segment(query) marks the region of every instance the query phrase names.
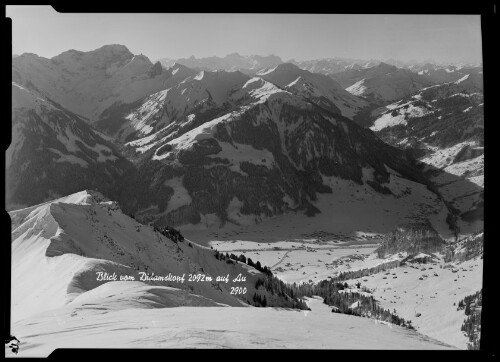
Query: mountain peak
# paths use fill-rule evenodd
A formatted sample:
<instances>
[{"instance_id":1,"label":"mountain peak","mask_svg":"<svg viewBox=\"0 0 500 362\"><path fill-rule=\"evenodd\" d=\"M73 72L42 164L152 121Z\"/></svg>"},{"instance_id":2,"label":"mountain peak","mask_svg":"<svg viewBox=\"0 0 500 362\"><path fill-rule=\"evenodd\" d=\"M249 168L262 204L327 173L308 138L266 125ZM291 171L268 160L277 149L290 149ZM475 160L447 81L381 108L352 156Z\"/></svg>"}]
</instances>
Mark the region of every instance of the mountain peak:
<instances>
[{"instance_id":1,"label":"mountain peak","mask_svg":"<svg viewBox=\"0 0 500 362\"><path fill-rule=\"evenodd\" d=\"M226 58L239 58L243 57L239 54L240 53L234 52L232 53L231 53L227 55L226 54Z\"/></svg>"},{"instance_id":2,"label":"mountain peak","mask_svg":"<svg viewBox=\"0 0 500 362\"><path fill-rule=\"evenodd\" d=\"M65 62L83 62L94 61L108 63L127 60L133 58L134 54L131 53L126 46L117 44L112 44L110 45L105 45L97 49L87 52L71 49L51 58L51 60L58 62L62 61Z\"/></svg>"},{"instance_id":3,"label":"mountain peak","mask_svg":"<svg viewBox=\"0 0 500 362\"><path fill-rule=\"evenodd\" d=\"M398 69L398 67L389 64L384 62L380 62L378 65L374 66L374 68L384 70L390 71L394 71Z\"/></svg>"},{"instance_id":4,"label":"mountain peak","mask_svg":"<svg viewBox=\"0 0 500 362\"><path fill-rule=\"evenodd\" d=\"M124 45L118 44L107 44L109 45L105 45L99 48L94 50L93 52L102 52L121 53L127 53L132 54L128 48Z\"/></svg>"},{"instance_id":5,"label":"mountain peak","mask_svg":"<svg viewBox=\"0 0 500 362\"><path fill-rule=\"evenodd\" d=\"M290 63L283 63L276 66L275 71L299 71L302 69L297 66L297 65Z\"/></svg>"},{"instance_id":6,"label":"mountain peak","mask_svg":"<svg viewBox=\"0 0 500 362\"><path fill-rule=\"evenodd\" d=\"M73 204L88 205L92 205L99 204L111 201L101 193L94 190L87 189L52 201L54 203L58 202L63 203Z\"/></svg>"}]
</instances>

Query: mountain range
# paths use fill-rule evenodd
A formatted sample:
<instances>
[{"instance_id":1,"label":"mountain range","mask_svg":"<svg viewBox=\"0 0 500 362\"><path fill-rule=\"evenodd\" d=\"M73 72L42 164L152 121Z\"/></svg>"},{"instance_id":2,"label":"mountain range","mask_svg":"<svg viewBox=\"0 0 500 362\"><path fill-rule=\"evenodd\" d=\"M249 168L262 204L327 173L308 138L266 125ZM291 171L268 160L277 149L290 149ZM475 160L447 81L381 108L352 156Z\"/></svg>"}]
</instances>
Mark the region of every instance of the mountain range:
<instances>
[{"instance_id":1,"label":"mountain range","mask_svg":"<svg viewBox=\"0 0 500 362\"><path fill-rule=\"evenodd\" d=\"M204 59L193 69L176 61L167 69L158 62L154 64L144 55L134 55L123 45L108 45L89 52L70 50L50 59L24 54L13 59L13 140L7 154L7 205L9 209L32 205L85 189L96 189L118 201L125 211L143 221L179 226L200 225L250 224L291 212L303 212L310 216L326 210L316 207L319 195L335 194L335 185L344 180L352 182L355 192L366 192L366 186L379 197L404 197L394 190L394 176L402 181L424 185L432 197L442 197L433 189L432 182L411 153L392 142L389 146L358 122L360 116L372 115L375 107L406 97L434 84L422 75L383 63L370 67L352 67L333 76L312 72L274 57L241 56L235 53L224 58L225 64ZM15 182L25 174L34 175L21 183ZM211 69L200 70L200 64L215 64ZM251 75L233 68L252 69ZM219 70L231 64L232 70Z\"/></svg>"}]
</instances>

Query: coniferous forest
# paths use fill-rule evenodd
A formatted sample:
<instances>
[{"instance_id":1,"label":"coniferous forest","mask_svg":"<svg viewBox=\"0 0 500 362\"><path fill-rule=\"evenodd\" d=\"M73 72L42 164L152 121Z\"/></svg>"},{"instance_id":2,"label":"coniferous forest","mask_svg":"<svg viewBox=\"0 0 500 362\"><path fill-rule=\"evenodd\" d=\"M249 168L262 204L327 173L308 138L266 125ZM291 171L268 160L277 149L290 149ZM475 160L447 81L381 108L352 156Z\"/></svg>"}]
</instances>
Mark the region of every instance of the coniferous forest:
<instances>
[{"instance_id":1,"label":"coniferous forest","mask_svg":"<svg viewBox=\"0 0 500 362\"><path fill-rule=\"evenodd\" d=\"M324 303L332 307L332 312L352 315L371 318L405 327L410 329L414 329L410 320L406 320L398 316L395 312L379 307L374 297L370 295L366 295L369 291L358 282L355 286L361 293L348 291L342 292L350 287L346 282L342 283L339 281L357 278L400 266L400 260L381 264L375 267L349 272L341 273L336 277L329 280L323 280L316 284L309 283L295 284L288 284L277 278L267 266L262 267L259 261L255 262L243 255L225 254L215 251L215 257L220 260L234 260L245 263L264 273L265 277L258 279L255 285L257 291L264 290L273 295L284 297L290 302L279 306L297 309L309 309L303 298L308 297L319 296L324 299ZM265 296L256 292L249 303L258 307L270 306Z\"/></svg>"},{"instance_id":2,"label":"coniferous forest","mask_svg":"<svg viewBox=\"0 0 500 362\"><path fill-rule=\"evenodd\" d=\"M481 290L471 295L467 296L463 299L459 301L458 305L457 310L464 310L465 315L466 317L462 325L461 330L469 339L469 343L467 345L467 349L476 350L480 348L481 317L482 301L482 288Z\"/></svg>"}]
</instances>

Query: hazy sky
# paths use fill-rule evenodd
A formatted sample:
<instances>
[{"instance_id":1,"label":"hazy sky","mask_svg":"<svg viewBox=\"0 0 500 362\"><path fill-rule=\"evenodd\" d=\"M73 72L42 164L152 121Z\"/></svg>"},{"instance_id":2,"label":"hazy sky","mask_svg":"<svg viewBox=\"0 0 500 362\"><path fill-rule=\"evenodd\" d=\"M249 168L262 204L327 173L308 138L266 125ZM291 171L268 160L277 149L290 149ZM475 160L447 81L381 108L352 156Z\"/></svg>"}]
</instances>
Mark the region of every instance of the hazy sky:
<instances>
[{"instance_id":1,"label":"hazy sky","mask_svg":"<svg viewBox=\"0 0 500 362\"><path fill-rule=\"evenodd\" d=\"M449 62L478 62L482 61L480 15L386 15L284 14L76 14L57 13L51 6L7 6L7 16L13 18L13 54L28 52L49 58L69 49L89 51L107 44L124 44L135 54L143 53L153 61L162 58L221 56L234 52L242 54L279 55L284 61L292 59L300 60L333 57L348 57L366 59L435 60Z\"/></svg>"}]
</instances>

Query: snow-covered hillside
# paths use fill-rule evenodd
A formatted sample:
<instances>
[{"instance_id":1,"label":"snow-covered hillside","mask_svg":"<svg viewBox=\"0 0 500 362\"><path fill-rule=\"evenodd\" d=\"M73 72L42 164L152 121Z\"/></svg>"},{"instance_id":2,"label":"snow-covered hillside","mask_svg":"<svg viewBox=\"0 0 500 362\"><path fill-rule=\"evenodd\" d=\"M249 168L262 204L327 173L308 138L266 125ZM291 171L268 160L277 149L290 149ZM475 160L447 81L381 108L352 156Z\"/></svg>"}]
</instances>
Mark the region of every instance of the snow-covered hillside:
<instances>
[{"instance_id":1,"label":"snow-covered hillside","mask_svg":"<svg viewBox=\"0 0 500 362\"><path fill-rule=\"evenodd\" d=\"M385 325L368 319L334 313L318 299L312 298L307 301L312 311L303 311L281 310L273 308L228 308L218 306L209 308L187 307L152 309L144 309L122 305L122 309L113 310L70 305L20 321L13 326L13 332L20 341L18 357L47 357L55 348L203 348L316 349L384 349L433 350L454 349L453 347L415 332L396 326ZM10 351L6 351L6 355L13 355Z\"/></svg>"}]
</instances>

